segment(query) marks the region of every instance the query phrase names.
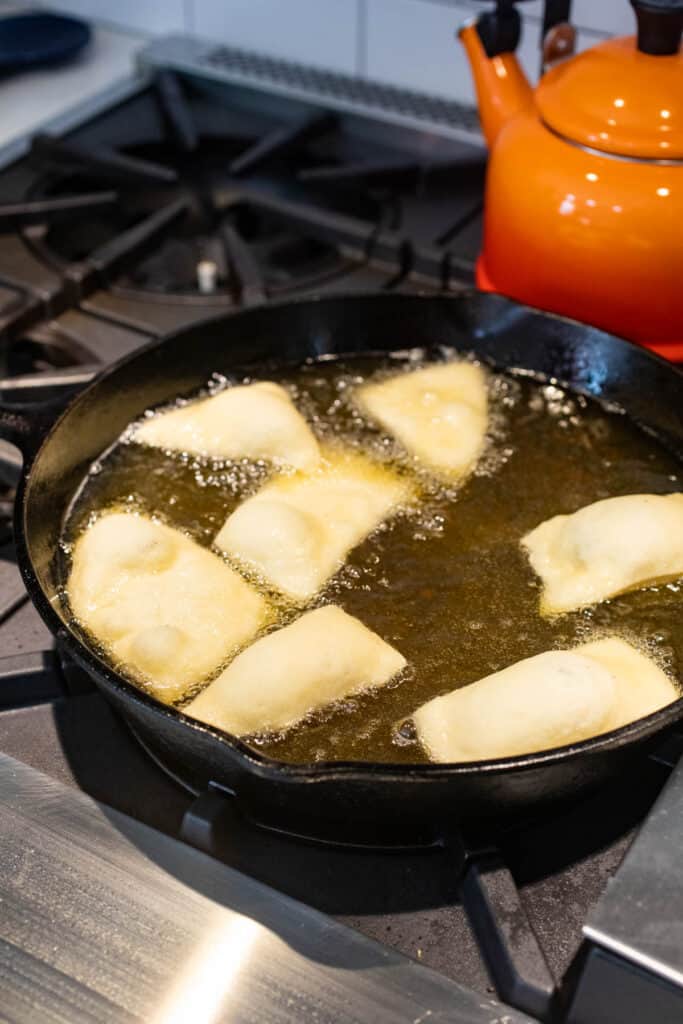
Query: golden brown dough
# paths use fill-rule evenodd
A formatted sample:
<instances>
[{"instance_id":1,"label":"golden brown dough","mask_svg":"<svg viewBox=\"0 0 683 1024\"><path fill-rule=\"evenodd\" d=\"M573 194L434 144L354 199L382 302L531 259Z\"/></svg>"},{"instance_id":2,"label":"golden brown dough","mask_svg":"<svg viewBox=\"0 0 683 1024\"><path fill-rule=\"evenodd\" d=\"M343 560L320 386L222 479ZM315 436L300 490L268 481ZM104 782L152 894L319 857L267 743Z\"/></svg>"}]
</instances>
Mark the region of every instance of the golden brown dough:
<instances>
[{"instance_id":1,"label":"golden brown dough","mask_svg":"<svg viewBox=\"0 0 683 1024\"><path fill-rule=\"evenodd\" d=\"M542 580L541 613L548 614L566 612L599 602L623 592L641 587L653 582L683 574L683 494L657 495L638 494L605 499L587 506L570 515L558 515L542 523L522 539L522 546L527 551L532 567Z\"/></svg>"},{"instance_id":2,"label":"golden brown dough","mask_svg":"<svg viewBox=\"0 0 683 1024\"><path fill-rule=\"evenodd\" d=\"M311 473L277 477L240 505L231 515L215 539L217 547L266 580L270 585L296 601L305 601L314 596L342 565L347 554L382 522L413 496L411 485L392 470L377 464L359 454L328 449L320 467Z\"/></svg>"},{"instance_id":3,"label":"golden brown dough","mask_svg":"<svg viewBox=\"0 0 683 1024\"><path fill-rule=\"evenodd\" d=\"M285 389L273 382L257 382L252 384L228 387L214 395L171 410L158 412L136 427L133 436L136 441L166 450L186 452L218 458L268 460L276 464L297 469L310 469L317 465L320 455L317 441L309 426L295 407Z\"/></svg>"},{"instance_id":4,"label":"golden brown dough","mask_svg":"<svg viewBox=\"0 0 683 1024\"><path fill-rule=\"evenodd\" d=\"M488 418L488 404L485 372L479 367L464 360L434 364L414 371L400 373L386 380L361 386L353 396L359 408L399 440L405 449L427 468L446 480L459 480L473 469L484 447Z\"/></svg>"},{"instance_id":5,"label":"golden brown dough","mask_svg":"<svg viewBox=\"0 0 683 1024\"><path fill-rule=\"evenodd\" d=\"M653 712L677 699L679 694L673 682L655 662L622 639L612 637L587 643L571 650L550 651L521 661L469 685L432 700L421 707L412 716L420 741L433 761L447 762L484 760L525 754L573 743L609 731Z\"/></svg>"},{"instance_id":6,"label":"golden brown dough","mask_svg":"<svg viewBox=\"0 0 683 1024\"><path fill-rule=\"evenodd\" d=\"M75 543L68 592L71 609L78 620L110 651L116 662L141 679L158 698L169 703L181 697L189 688L215 671L235 649L251 639L267 619L268 607L263 598L220 558L178 531L140 515L121 512L106 513L84 531Z\"/></svg>"},{"instance_id":7,"label":"golden brown dough","mask_svg":"<svg viewBox=\"0 0 683 1024\"><path fill-rule=\"evenodd\" d=\"M329 605L307 613L290 625L260 639L244 651L184 709L187 714L236 735L278 731L288 728L309 713L338 699L386 684L407 664L401 654L360 622L337 606Z\"/></svg>"}]
</instances>

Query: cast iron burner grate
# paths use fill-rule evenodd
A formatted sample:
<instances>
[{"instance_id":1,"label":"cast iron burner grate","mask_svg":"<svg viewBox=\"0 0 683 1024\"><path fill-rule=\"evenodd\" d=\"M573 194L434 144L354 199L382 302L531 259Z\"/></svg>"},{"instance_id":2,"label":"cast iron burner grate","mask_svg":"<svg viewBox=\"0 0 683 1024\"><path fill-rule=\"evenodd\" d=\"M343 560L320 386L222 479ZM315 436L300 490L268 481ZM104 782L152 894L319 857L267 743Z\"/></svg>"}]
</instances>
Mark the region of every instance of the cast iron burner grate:
<instances>
[{"instance_id":1,"label":"cast iron burner grate","mask_svg":"<svg viewBox=\"0 0 683 1024\"><path fill-rule=\"evenodd\" d=\"M421 143L407 154L380 133L377 140L349 125L341 115L302 106L263 114L221 102L192 82L163 69L152 85L107 114L106 130L95 123L64 138L40 134L33 139L26 166L32 169L22 200L0 205L0 331L13 342L32 334L39 324L59 317L59 339L51 336L34 368L110 360L114 350L97 326L82 331L75 310L140 333L137 343L223 310L279 297L335 289L402 288L457 289L472 280L480 226L484 163L481 151L453 143L437 149ZM84 335L99 335L94 347ZM136 347L132 337L121 352Z\"/></svg>"},{"instance_id":2,"label":"cast iron burner grate","mask_svg":"<svg viewBox=\"0 0 683 1024\"><path fill-rule=\"evenodd\" d=\"M91 254L175 203L183 203L184 214L170 226L154 251L123 270L111 283L116 289L186 297L230 290L230 268L226 264L222 232L225 208L229 208L240 184L227 173L232 157L247 150L247 140L201 140L192 155L179 153L166 143L139 147L126 155L143 156L175 168L178 180L172 184L119 186L118 202L73 213L67 222L58 220L30 231L30 245L48 262L62 269L71 262L88 260ZM335 272L342 273L349 264L331 241L327 243L297 235L279 221L253 217L240 219L246 228L245 240L251 244L267 288L279 293L304 287ZM97 182L85 175L60 176L52 174L37 182L31 199L64 199L96 189ZM368 194L341 190L337 210L373 224L380 220L383 207ZM293 180L301 161L280 161L267 179L250 180L250 187L276 187L279 179ZM201 262L212 264L211 279L203 279L197 270ZM288 186L287 193L303 199L305 189Z\"/></svg>"},{"instance_id":3,"label":"cast iron burner grate","mask_svg":"<svg viewBox=\"0 0 683 1024\"><path fill-rule=\"evenodd\" d=\"M243 119L220 134L200 103L171 72L163 71L156 78L153 96L160 115L148 130L154 137L142 142L123 138L118 146L85 144L45 135L35 136L28 156L41 173L29 189L26 203L0 208L0 225L19 227L32 252L70 281L69 299L82 299L97 285L136 299L178 298L185 302L213 295L229 303L240 299L225 241L225 223L248 245L266 295L310 290L351 273L355 262L368 256L367 247L354 237L348 250L348 223L354 223L353 235L389 232L403 236L397 268L402 273L409 263L441 280L455 269L471 275L471 264L460 265L447 248L454 234L480 218L484 162L477 150L451 156L377 156L385 152L349 140L336 115L317 111L301 113L254 136L247 135ZM272 210L306 208L311 222L325 223L325 231L307 231L306 217L229 216L239 199L266 199ZM421 227L429 242L418 251L414 239ZM386 259L386 250L379 250L374 258ZM431 218L423 201L429 195Z\"/></svg>"},{"instance_id":4,"label":"cast iron burner grate","mask_svg":"<svg viewBox=\"0 0 683 1024\"><path fill-rule=\"evenodd\" d=\"M201 134L178 78L165 71L156 80L157 100L163 112L165 139L114 149L86 147L39 135L30 147L32 160L48 170L34 185L28 198L34 205L29 241L41 257L63 271L69 263L86 261L173 208L182 207L182 214L169 220L152 253L121 269L108 283L117 289L188 298L233 291L231 268L225 252L224 210L231 205L240 181L248 176L252 188L319 206L316 189L298 180L321 162L311 147L336 129L336 118L324 113L301 117L254 140L238 133L227 137ZM297 236L281 222L251 217L247 234L267 292L279 293L311 286L347 269L348 263L333 242ZM382 206L369 190L341 189L330 198L328 188L325 205L344 215L378 225L382 217ZM70 204L68 221L53 204L52 217L40 225L37 206L40 202ZM117 189L115 201L97 201L102 182Z\"/></svg>"}]
</instances>

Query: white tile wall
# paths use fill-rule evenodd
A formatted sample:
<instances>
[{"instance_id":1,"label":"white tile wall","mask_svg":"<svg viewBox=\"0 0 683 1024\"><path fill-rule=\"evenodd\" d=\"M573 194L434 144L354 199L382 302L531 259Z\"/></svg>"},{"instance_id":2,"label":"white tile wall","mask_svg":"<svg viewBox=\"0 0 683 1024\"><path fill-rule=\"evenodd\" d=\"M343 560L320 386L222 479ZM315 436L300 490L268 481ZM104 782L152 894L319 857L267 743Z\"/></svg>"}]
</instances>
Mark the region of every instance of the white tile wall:
<instances>
[{"instance_id":1,"label":"white tile wall","mask_svg":"<svg viewBox=\"0 0 683 1024\"><path fill-rule=\"evenodd\" d=\"M352 73L356 70L358 42L358 19L359 5L356 0L226 0L194 0L194 31L199 36L220 40L233 45L323 67Z\"/></svg>"},{"instance_id":2,"label":"white tile wall","mask_svg":"<svg viewBox=\"0 0 683 1024\"><path fill-rule=\"evenodd\" d=\"M635 17L629 0L572 0L572 20L576 25L599 33L616 34L633 34L635 24ZM484 9L481 0L423 0L423 2L436 3L447 6L468 8L473 13ZM541 20L543 16L543 0L534 0L520 5L519 10L525 18Z\"/></svg>"},{"instance_id":3,"label":"white tile wall","mask_svg":"<svg viewBox=\"0 0 683 1024\"><path fill-rule=\"evenodd\" d=\"M422 0L368 0L367 15L367 75L371 78L407 86L417 90L459 99L473 103L474 97L469 69L460 43L455 37L456 30L472 13L467 5L432 3ZM525 24L518 54L529 75L535 78L539 64L539 26L533 22Z\"/></svg>"},{"instance_id":4,"label":"white tile wall","mask_svg":"<svg viewBox=\"0 0 683 1024\"><path fill-rule=\"evenodd\" d=\"M113 3L109 0L55 0L44 4L78 16L100 21L106 24L121 26L144 33L165 33L185 31L187 0L117 0Z\"/></svg>"},{"instance_id":5,"label":"white tile wall","mask_svg":"<svg viewBox=\"0 0 683 1024\"><path fill-rule=\"evenodd\" d=\"M628 0L574 0L573 7L573 20L582 27L596 30L613 35L630 35L635 33L635 14Z\"/></svg>"},{"instance_id":6,"label":"white tile wall","mask_svg":"<svg viewBox=\"0 0 683 1024\"><path fill-rule=\"evenodd\" d=\"M460 22L483 7L474 0L115 0L55 0L52 6L142 32L157 33L184 31L289 59L356 74L471 102L473 97L469 71L454 33ZM634 32L634 16L628 0L573 0L573 21L580 27L579 46L593 45L604 34L622 34ZM526 23L519 54L530 76L536 78L539 60L538 42L543 5L541 0L534 0L521 8Z\"/></svg>"}]
</instances>

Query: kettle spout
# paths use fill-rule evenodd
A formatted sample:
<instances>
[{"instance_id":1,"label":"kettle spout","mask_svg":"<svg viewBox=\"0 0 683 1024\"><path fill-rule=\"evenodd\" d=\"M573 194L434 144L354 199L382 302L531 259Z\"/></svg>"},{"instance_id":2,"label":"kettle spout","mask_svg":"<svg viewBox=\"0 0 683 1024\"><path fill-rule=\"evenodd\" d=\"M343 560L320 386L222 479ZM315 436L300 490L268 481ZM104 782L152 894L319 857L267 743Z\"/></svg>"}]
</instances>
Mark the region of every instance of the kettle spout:
<instances>
[{"instance_id":1,"label":"kettle spout","mask_svg":"<svg viewBox=\"0 0 683 1024\"><path fill-rule=\"evenodd\" d=\"M458 35L466 52L473 77L482 129L488 146L492 147L503 125L514 116L533 107L533 91L513 51L489 57L482 43L476 24L471 22L461 28Z\"/></svg>"}]
</instances>

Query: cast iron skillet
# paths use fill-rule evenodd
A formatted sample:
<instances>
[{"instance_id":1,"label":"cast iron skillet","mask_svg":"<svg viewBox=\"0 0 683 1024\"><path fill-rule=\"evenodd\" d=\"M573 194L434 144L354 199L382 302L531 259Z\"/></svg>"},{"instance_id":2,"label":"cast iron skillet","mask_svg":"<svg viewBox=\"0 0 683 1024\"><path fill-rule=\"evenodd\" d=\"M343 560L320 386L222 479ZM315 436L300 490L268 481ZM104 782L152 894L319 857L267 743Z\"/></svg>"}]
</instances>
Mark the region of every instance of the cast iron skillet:
<instances>
[{"instance_id":1,"label":"cast iron skillet","mask_svg":"<svg viewBox=\"0 0 683 1024\"><path fill-rule=\"evenodd\" d=\"M73 400L51 429L16 409L0 416L0 433L23 449L24 467L16 507L16 535L19 563L29 594L49 628L127 720L153 754L198 790L213 782L238 793L251 814L270 822L304 823L303 831L322 832L338 823L368 823L413 832L429 822L511 812L570 795L618 773L627 757L657 738L683 715L683 700L605 736L539 754L459 765L340 763L288 765L266 758L239 741L163 706L134 687L103 662L63 620L56 592L54 563L61 522L70 499L92 461L146 408L202 386L212 373L239 374L252 365L265 377L270 366L339 353L382 352L410 347L446 345L473 351L493 366L521 368L553 378L580 392L616 403L683 461L683 373L652 354L593 328L524 307L500 297L473 292L451 297L377 294L287 302L220 317L180 331L150 345L106 371Z\"/></svg>"}]
</instances>

